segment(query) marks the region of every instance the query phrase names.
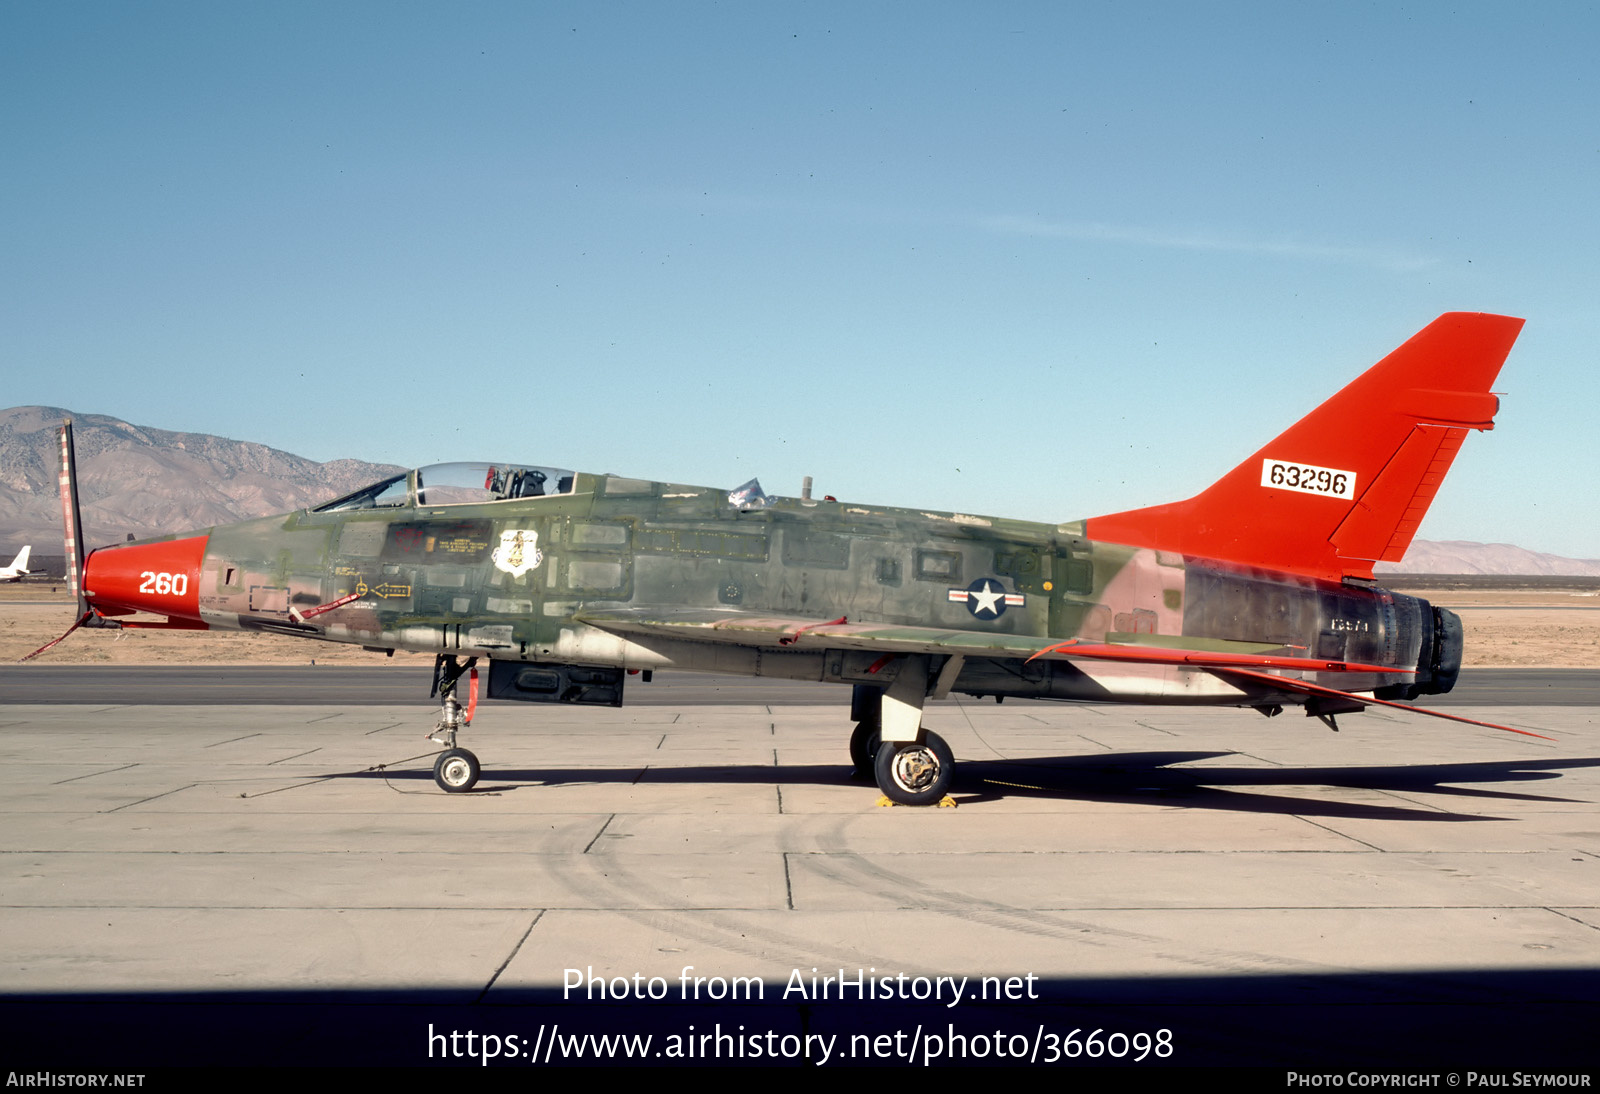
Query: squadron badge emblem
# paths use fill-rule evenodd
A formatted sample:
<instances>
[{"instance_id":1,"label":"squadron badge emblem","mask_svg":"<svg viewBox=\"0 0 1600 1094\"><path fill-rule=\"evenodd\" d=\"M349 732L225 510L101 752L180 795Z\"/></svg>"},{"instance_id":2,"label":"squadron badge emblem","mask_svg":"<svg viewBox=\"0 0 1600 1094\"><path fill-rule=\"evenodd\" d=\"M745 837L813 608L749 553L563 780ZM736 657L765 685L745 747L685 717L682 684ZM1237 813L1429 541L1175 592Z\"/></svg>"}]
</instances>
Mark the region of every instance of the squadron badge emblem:
<instances>
[{"instance_id":1,"label":"squadron badge emblem","mask_svg":"<svg viewBox=\"0 0 1600 1094\"><path fill-rule=\"evenodd\" d=\"M542 552L537 549L537 532L529 529L510 529L501 533L499 546L495 549L492 556L496 568L517 578L540 565L543 557Z\"/></svg>"}]
</instances>

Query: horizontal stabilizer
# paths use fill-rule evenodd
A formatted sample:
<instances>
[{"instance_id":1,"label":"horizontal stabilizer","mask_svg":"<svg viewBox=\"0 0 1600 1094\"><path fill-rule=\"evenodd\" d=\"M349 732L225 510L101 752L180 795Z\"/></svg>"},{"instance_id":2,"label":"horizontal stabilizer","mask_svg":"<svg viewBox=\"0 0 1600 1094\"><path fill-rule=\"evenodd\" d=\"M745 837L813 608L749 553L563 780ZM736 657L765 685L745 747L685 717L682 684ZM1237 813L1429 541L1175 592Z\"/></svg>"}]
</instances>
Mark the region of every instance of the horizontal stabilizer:
<instances>
[{"instance_id":1,"label":"horizontal stabilizer","mask_svg":"<svg viewBox=\"0 0 1600 1094\"><path fill-rule=\"evenodd\" d=\"M1289 655L1236 653L1163 647L1084 642L1073 639L1046 648L1034 657L1056 654L1069 658L1084 658L1199 668L1273 668L1302 671L1381 674L1414 673L1415 669Z\"/></svg>"},{"instance_id":2,"label":"horizontal stabilizer","mask_svg":"<svg viewBox=\"0 0 1600 1094\"><path fill-rule=\"evenodd\" d=\"M1245 669L1218 669L1220 675L1246 679L1278 689L1307 695L1346 699L1365 705L1379 705L1437 718L1549 740L1555 739L1537 733L1495 723L1472 719L1426 708L1375 698L1369 695L1346 692L1308 682Z\"/></svg>"}]
</instances>

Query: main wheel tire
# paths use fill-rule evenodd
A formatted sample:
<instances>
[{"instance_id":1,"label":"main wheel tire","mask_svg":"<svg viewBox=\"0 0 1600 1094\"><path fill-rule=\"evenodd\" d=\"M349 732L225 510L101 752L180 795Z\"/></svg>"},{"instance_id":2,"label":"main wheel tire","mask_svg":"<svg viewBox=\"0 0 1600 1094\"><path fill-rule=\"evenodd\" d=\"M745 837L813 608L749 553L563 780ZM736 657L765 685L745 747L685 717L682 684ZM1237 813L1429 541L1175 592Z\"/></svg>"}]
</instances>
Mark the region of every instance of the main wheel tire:
<instances>
[{"instance_id":1,"label":"main wheel tire","mask_svg":"<svg viewBox=\"0 0 1600 1094\"><path fill-rule=\"evenodd\" d=\"M924 806L935 805L945 797L955 769L953 755L947 744L935 733L924 731L921 742L882 742L875 758L875 776L878 787L886 797L899 804Z\"/></svg>"},{"instance_id":2,"label":"main wheel tire","mask_svg":"<svg viewBox=\"0 0 1600 1094\"><path fill-rule=\"evenodd\" d=\"M470 751L458 748L445 751L436 760L433 771L436 784L447 793L462 793L472 790L481 775L481 768L477 757Z\"/></svg>"},{"instance_id":3,"label":"main wheel tire","mask_svg":"<svg viewBox=\"0 0 1600 1094\"><path fill-rule=\"evenodd\" d=\"M855 776L865 778L872 776L874 769L875 758L881 742L879 726L872 722L862 721L857 723L850 738L849 749Z\"/></svg>"}]
</instances>

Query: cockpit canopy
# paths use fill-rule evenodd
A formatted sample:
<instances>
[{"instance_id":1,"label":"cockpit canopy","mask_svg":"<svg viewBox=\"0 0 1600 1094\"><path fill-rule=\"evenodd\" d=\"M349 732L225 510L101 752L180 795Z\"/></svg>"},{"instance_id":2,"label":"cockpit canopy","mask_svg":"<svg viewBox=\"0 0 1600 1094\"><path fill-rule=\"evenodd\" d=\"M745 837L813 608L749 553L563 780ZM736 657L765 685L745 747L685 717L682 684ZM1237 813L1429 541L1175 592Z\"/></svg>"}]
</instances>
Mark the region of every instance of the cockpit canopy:
<instances>
[{"instance_id":1,"label":"cockpit canopy","mask_svg":"<svg viewBox=\"0 0 1600 1094\"><path fill-rule=\"evenodd\" d=\"M572 493L575 476L571 470L504 463L459 462L430 465L384 479L314 509L318 512L348 511L369 509L492 503L507 500L555 496Z\"/></svg>"}]
</instances>

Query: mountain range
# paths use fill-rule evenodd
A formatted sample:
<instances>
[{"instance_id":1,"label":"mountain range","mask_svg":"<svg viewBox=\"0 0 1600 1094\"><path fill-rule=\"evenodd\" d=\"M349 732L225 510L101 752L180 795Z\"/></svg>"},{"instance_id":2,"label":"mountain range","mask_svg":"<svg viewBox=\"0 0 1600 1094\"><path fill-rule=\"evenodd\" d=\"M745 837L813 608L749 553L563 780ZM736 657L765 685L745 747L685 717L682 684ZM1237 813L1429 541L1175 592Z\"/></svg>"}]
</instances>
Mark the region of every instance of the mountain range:
<instances>
[{"instance_id":1,"label":"mountain range","mask_svg":"<svg viewBox=\"0 0 1600 1094\"><path fill-rule=\"evenodd\" d=\"M349 458L321 463L262 445L205 434L176 432L136 425L105 415L79 413L56 407L27 406L0 410L0 552L32 543L37 551L57 551L62 540L56 428L64 418L72 418L85 544L92 545L212 526L321 503L403 469Z\"/></svg>"}]
</instances>

